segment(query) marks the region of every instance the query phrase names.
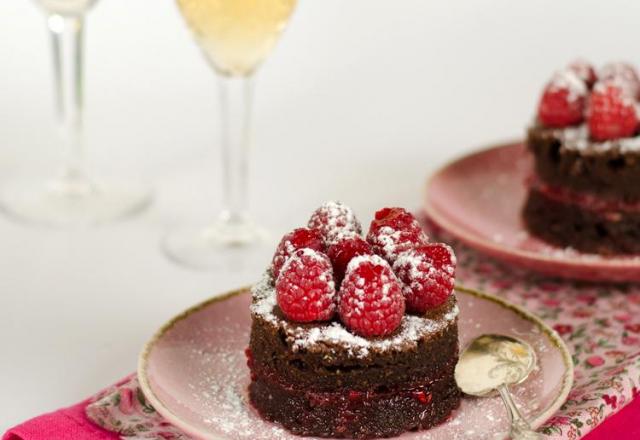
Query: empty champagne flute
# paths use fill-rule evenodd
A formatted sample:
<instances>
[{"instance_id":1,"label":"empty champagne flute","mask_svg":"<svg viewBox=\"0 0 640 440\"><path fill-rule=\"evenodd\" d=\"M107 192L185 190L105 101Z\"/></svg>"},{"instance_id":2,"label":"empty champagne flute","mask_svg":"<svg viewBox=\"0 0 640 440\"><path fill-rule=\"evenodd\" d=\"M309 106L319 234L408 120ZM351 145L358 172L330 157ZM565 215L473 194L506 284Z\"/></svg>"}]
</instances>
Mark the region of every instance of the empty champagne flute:
<instances>
[{"instance_id":1,"label":"empty champagne flute","mask_svg":"<svg viewBox=\"0 0 640 440\"><path fill-rule=\"evenodd\" d=\"M20 221L58 226L80 226L106 222L135 213L146 207L150 199L150 192L142 186L103 179L94 179L87 173L84 161L83 109L84 105L83 39L85 28L85 15L96 0L36 0L45 13L46 22L50 35L52 49L56 108L61 136L65 149L65 163L56 177L49 181L37 179L13 182L4 188L0 197L0 205L5 213Z\"/></svg>"},{"instance_id":2,"label":"empty champagne flute","mask_svg":"<svg viewBox=\"0 0 640 440\"><path fill-rule=\"evenodd\" d=\"M164 238L163 247L170 258L185 265L197 268L218 268L230 265L230 261L242 261L255 256L258 248L265 248L266 232L249 218L247 211L248 163L251 140L251 112L253 89L252 79L257 68L271 51L285 27L296 4L296 0L177 0L178 6L206 58L218 74L221 118L220 124L223 172L222 176L223 206L217 219L204 228L174 230Z\"/></svg>"}]
</instances>

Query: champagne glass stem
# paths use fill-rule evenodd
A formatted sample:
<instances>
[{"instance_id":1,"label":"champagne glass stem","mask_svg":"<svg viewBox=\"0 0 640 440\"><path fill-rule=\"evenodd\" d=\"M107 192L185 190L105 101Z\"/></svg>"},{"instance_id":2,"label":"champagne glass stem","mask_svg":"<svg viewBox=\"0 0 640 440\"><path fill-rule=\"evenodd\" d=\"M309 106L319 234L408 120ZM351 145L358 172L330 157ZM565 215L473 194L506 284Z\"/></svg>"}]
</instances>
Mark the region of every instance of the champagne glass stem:
<instances>
[{"instance_id":1,"label":"champagne glass stem","mask_svg":"<svg viewBox=\"0 0 640 440\"><path fill-rule=\"evenodd\" d=\"M55 188L68 194L81 195L91 190L91 186L86 176L84 169L83 94L84 77L83 72L83 47L84 19L83 15L75 15L65 16L54 14L47 16L47 22L52 44L56 109L61 135L65 150L65 161L61 175L55 183Z\"/></svg>"},{"instance_id":2,"label":"champagne glass stem","mask_svg":"<svg viewBox=\"0 0 640 440\"><path fill-rule=\"evenodd\" d=\"M251 146L251 131L253 96L254 83L252 77L230 77L219 75L221 114L221 140L223 173L223 209L219 220L231 226L241 228L246 225L247 218L249 154Z\"/></svg>"}]
</instances>

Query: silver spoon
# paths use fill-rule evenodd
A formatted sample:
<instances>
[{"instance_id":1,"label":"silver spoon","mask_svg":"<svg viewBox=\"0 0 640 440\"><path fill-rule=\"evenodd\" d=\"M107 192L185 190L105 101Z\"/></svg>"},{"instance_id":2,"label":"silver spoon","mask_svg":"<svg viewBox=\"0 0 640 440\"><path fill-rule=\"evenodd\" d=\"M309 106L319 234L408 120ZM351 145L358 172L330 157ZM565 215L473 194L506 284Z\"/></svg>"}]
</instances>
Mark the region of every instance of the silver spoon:
<instances>
[{"instance_id":1,"label":"silver spoon","mask_svg":"<svg viewBox=\"0 0 640 440\"><path fill-rule=\"evenodd\" d=\"M514 440L540 440L542 436L533 431L516 406L508 389L508 385L519 384L526 379L535 366L536 362L535 352L529 344L509 336L489 334L481 336L473 340L461 355L455 370L455 378L459 387L464 393L475 396L486 396L496 389L503 401L508 412L511 425L509 435Z\"/></svg>"}]
</instances>

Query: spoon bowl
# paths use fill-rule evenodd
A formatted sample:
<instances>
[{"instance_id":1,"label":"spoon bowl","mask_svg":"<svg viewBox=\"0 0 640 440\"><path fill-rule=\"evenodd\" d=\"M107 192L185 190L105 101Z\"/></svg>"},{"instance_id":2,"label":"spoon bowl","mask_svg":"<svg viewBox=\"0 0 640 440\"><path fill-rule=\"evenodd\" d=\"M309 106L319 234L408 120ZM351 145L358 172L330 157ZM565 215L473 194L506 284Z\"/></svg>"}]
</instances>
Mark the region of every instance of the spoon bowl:
<instances>
[{"instance_id":1,"label":"spoon bowl","mask_svg":"<svg viewBox=\"0 0 640 440\"><path fill-rule=\"evenodd\" d=\"M501 335L482 335L471 342L461 355L455 371L455 378L459 387L464 393L475 396L485 396L494 391L502 384L510 385L522 383L534 368L536 364L536 358L535 353L531 346L525 342L509 336Z\"/></svg>"},{"instance_id":2,"label":"spoon bowl","mask_svg":"<svg viewBox=\"0 0 640 440\"><path fill-rule=\"evenodd\" d=\"M532 440L542 438L539 434L534 432L515 404L507 386L522 383L536 366L536 355L532 347L524 341L505 335L486 334L475 338L462 353L455 370L455 378L459 388L468 395L483 397L497 391L501 397L509 414L511 425L509 436L515 440Z\"/></svg>"}]
</instances>

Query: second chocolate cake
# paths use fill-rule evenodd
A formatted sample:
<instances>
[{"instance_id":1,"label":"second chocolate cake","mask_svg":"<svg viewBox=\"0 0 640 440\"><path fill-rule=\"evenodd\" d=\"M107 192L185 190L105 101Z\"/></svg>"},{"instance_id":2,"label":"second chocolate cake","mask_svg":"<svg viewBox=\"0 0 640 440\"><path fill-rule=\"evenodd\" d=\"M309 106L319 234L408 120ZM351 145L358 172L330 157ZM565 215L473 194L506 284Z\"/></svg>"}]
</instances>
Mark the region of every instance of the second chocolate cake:
<instances>
[{"instance_id":1,"label":"second chocolate cake","mask_svg":"<svg viewBox=\"0 0 640 440\"><path fill-rule=\"evenodd\" d=\"M575 63L554 76L544 91L539 107L537 120L528 132L527 146L534 158L535 166L534 173L528 181L529 194L523 213L525 224L531 233L555 245L572 248L583 252L607 255L640 253L640 138L639 134L640 120L637 113L640 82L634 68L626 64L618 63L607 65L596 74L595 70L585 63Z\"/></svg>"}]
</instances>

